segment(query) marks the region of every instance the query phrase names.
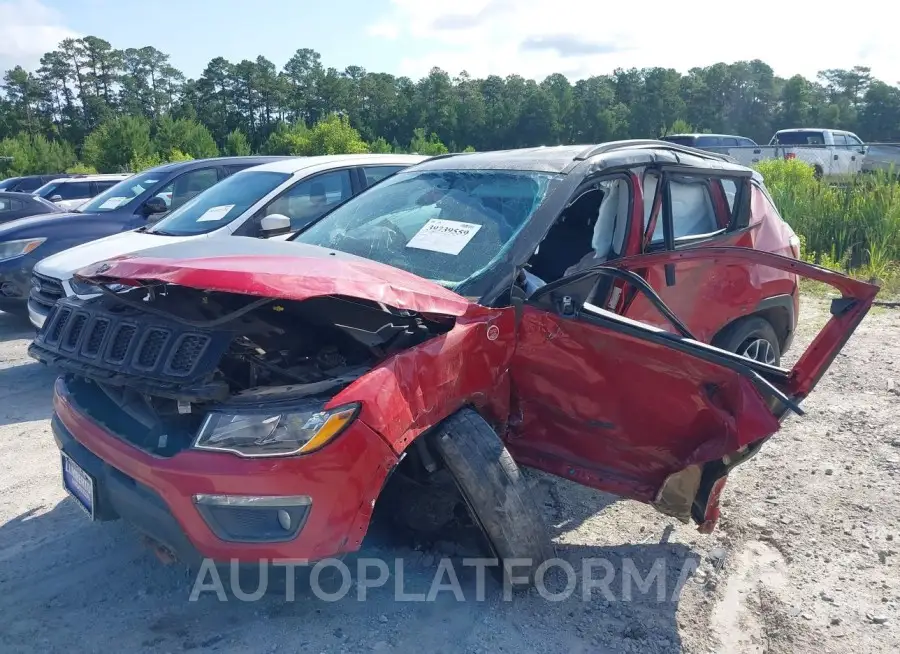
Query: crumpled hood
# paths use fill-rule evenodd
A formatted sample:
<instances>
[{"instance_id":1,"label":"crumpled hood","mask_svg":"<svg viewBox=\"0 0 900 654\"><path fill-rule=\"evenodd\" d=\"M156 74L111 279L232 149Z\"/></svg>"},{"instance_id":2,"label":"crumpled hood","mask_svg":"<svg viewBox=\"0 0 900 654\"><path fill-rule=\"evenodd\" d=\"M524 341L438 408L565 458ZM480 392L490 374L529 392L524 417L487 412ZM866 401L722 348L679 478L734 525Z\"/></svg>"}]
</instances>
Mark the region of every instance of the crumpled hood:
<instances>
[{"instance_id":1,"label":"crumpled hood","mask_svg":"<svg viewBox=\"0 0 900 654\"><path fill-rule=\"evenodd\" d=\"M162 246L92 264L78 271L77 276L96 280L157 281L206 290L296 300L329 295L346 296L378 302L397 309L459 317L464 315L472 304L461 296L435 283L397 268L338 251L300 243L231 236Z\"/></svg>"},{"instance_id":2,"label":"crumpled hood","mask_svg":"<svg viewBox=\"0 0 900 654\"><path fill-rule=\"evenodd\" d=\"M91 241L65 250L41 260L35 267L35 272L60 280L68 280L76 270L95 262L109 259L140 250L176 243L189 239L197 239L197 236L181 237L165 236L142 232L128 231Z\"/></svg>"}]
</instances>

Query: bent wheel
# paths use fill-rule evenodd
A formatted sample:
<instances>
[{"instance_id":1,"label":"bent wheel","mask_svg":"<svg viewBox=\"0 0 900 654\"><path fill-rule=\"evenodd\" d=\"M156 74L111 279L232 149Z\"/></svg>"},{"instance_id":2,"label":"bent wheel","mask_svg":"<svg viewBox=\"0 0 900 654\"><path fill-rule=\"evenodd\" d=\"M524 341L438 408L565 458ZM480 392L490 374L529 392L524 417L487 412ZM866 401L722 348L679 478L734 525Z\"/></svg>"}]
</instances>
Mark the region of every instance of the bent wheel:
<instances>
[{"instance_id":1,"label":"bent wheel","mask_svg":"<svg viewBox=\"0 0 900 654\"><path fill-rule=\"evenodd\" d=\"M474 519L483 532L495 557L499 559L508 583L514 587L527 587L534 583L535 572L541 563L556 556L542 515L534 500L521 471L491 426L475 410L464 408L444 421L431 435L431 443L452 475Z\"/></svg>"}]
</instances>

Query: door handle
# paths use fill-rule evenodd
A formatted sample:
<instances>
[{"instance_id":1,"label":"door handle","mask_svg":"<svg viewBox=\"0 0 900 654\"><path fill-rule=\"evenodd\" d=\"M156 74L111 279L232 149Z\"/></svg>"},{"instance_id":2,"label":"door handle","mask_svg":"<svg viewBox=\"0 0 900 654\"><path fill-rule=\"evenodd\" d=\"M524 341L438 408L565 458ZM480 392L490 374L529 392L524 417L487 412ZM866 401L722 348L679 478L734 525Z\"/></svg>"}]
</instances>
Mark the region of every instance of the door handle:
<instances>
[{"instance_id":1,"label":"door handle","mask_svg":"<svg viewBox=\"0 0 900 654\"><path fill-rule=\"evenodd\" d=\"M756 154L761 154L761 150L759 149L754 149L753 153ZM756 161L755 159L754 161Z\"/></svg>"},{"instance_id":2,"label":"door handle","mask_svg":"<svg viewBox=\"0 0 900 654\"><path fill-rule=\"evenodd\" d=\"M854 154L852 157L851 155L851 160L854 161L856 160L856 156Z\"/></svg>"},{"instance_id":3,"label":"door handle","mask_svg":"<svg viewBox=\"0 0 900 654\"><path fill-rule=\"evenodd\" d=\"M839 158L839 157L836 153L834 156L833 154L833 158L836 162Z\"/></svg>"}]
</instances>

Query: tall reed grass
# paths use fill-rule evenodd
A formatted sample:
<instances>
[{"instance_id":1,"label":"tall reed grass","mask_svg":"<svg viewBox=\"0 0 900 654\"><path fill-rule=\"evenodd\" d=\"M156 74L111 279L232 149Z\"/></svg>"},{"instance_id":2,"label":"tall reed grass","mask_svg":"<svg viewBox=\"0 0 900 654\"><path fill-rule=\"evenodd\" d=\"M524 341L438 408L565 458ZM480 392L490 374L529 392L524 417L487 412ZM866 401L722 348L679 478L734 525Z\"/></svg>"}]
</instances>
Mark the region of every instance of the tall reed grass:
<instances>
[{"instance_id":1,"label":"tall reed grass","mask_svg":"<svg viewBox=\"0 0 900 654\"><path fill-rule=\"evenodd\" d=\"M815 179L812 166L796 160L771 160L759 163L758 168L782 216L802 238L804 245L804 258L827 267L847 271L858 276L893 282L900 278L900 184L886 174L860 175L845 185L832 185Z\"/></svg>"}]
</instances>

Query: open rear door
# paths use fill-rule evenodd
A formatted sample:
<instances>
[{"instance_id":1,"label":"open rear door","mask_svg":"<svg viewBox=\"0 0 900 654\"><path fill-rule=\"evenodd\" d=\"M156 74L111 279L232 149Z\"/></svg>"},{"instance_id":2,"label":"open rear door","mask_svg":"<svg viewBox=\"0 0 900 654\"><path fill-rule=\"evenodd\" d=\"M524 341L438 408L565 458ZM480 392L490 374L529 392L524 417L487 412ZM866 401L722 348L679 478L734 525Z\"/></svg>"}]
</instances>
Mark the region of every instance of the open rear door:
<instances>
[{"instance_id":1,"label":"open rear door","mask_svg":"<svg viewBox=\"0 0 900 654\"><path fill-rule=\"evenodd\" d=\"M650 503L663 512L688 522L691 517L705 530L712 530L718 517L718 497L730 469L757 452L765 440L777 431L787 412L802 413L799 404L816 385L871 306L879 288L831 271L786 257L744 248L724 247L667 252L626 258L611 266L596 267L542 287L527 300L520 313L518 346L511 365L514 407L507 446L519 462L586 485ZM832 285L842 296L832 302L830 320L790 370L765 365L697 341L640 276L628 270L699 258L769 266ZM670 332L610 312L609 299L610 278L633 285L670 321Z\"/></svg>"}]
</instances>

